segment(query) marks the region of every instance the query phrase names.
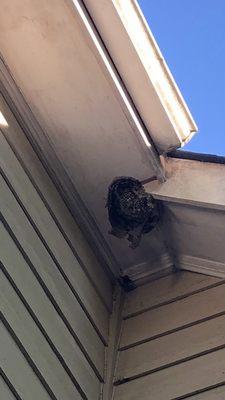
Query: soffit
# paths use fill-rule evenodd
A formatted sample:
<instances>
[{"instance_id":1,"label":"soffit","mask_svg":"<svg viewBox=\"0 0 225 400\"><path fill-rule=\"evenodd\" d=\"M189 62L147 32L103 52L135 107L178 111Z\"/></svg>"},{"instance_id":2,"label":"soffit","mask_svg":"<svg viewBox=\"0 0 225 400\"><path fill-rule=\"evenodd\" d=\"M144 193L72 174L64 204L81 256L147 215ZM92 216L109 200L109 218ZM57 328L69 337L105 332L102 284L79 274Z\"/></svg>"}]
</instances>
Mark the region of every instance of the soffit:
<instances>
[{"instance_id":1,"label":"soffit","mask_svg":"<svg viewBox=\"0 0 225 400\"><path fill-rule=\"evenodd\" d=\"M160 233L153 234L150 242L146 239L136 251L131 250L126 242L121 242L109 235L109 226L106 207L107 187L116 176L127 175L143 180L156 174L155 159L151 150L144 143L130 115L124 107L112 81L95 50L78 16L67 2L62 0L55 2L40 0L36 2L29 0L20 1L14 0L10 2L2 0L0 20L1 26L0 50L23 96L12 99L12 105L17 102L17 107L20 111L20 122L25 126L29 125L27 133L34 144L38 142L39 156L43 158L51 174L56 174L59 179L61 192L67 197L71 210L76 207L75 203L80 199L92 222L92 238L94 243L96 235L100 250L107 248L108 255L112 256L115 275L120 274L120 270L138 264L151 261L164 252L165 246ZM23 101L24 97L29 107Z\"/></svg>"},{"instance_id":2,"label":"soffit","mask_svg":"<svg viewBox=\"0 0 225 400\"><path fill-rule=\"evenodd\" d=\"M26 132L39 148L39 156L43 158L52 176L57 175L60 190L68 202L70 208L76 217L76 211L81 204L86 213L83 219L91 220L91 240L103 253L103 257L107 253L107 262L113 269L114 274L127 273L136 279L146 276L150 273L172 267L174 260L174 251L183 254L190 249L181 241L182 225L186 236L186 222L179 223L179 211L170 208L170 204L165 204L164 222L155 231L144 237L139 247L134 250L130 249L126 241L121 241L109 235L109 225L105 206L108 186L116 176L128 175L143 181L161 172L161 166L153 150L146 146L128 109L127 110L113 81L95 48L71 2L61 0L54 3L54 8L51 1L41 0L8 1L2 0L2 12L0 16L1 28L0 46L1 52L32 112L27 111L26 104L21 107L22 97L17 96L21 124L29 125ZM157 184L162 188L167 188L169 183L175 175L171 174L166 184ZM155 109L149 108L149 116L155 114ZM176 240L180 236L180 246L176 247ZM160 200L168 200L168 196L164 198L159 196ZM179 187L179 182L175 182L175 188ZM169 229L175 230L170 236ZM174 188L170 193L174 196Z\"/></svg>"}]
</instances>

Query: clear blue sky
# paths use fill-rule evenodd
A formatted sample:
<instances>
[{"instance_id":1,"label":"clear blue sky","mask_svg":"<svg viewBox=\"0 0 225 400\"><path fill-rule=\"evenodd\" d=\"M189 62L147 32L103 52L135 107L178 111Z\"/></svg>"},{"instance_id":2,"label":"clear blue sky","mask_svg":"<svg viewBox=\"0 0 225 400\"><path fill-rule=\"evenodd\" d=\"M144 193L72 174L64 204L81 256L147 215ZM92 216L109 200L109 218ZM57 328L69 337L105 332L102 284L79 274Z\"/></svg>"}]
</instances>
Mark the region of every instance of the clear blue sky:
<instances>
[{"instance_id":1,"label":"clear blue sky","mask_svg":"<svg viewBox=\"0 0 225 400\"><path fill-rule=\"evenodd\" d=\"M183 150L221 155L225 156L225 0L139 0L139 4L144 14L170 69L199 128L199 132Z\"/></svg>"}]
</instances>

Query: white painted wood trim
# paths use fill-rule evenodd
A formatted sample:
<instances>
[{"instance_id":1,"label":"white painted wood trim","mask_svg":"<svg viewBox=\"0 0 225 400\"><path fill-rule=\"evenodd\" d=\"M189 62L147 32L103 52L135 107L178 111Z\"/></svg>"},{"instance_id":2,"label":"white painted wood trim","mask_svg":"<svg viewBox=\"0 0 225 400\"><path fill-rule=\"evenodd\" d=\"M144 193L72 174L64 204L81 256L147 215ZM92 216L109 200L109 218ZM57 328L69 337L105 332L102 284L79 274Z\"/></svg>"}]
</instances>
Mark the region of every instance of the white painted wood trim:
<instances>
[{"instance_id":1,"label":"white painted wood trim","mask_svg":"<svg viewBox=\"0 0 225 400\"><path fill-rule=\"evenodd\" d=\"M99 59L103 68L108 81L110 82L113 89L127 118L136 134L142 138L144 149L148 151L150 164L155 172L155 174L160 181L165 181L165 175L164 170L159 156L154 146L150 133L146 128L139 113L134 105L133 100L130 96L124 83L121 79L119 72L115 66L115 63L104 44L104 43L84 4L83 0L68 0L68 4L73 4L75 10L81 21L81 26L87 35L92 46L94 52ZM97 2L95 2L95 6L97 6ZM111 18L109 23L112 23Z\"/></svg>"},{"instance_id":2,"label":"white painted wood trim","mask_svg":"<svg viewBox=\"0 0 225 400\"><path fill-rule=\"evenodd\" d=\"M172 76L160 51L136 0L103 0L99 3L94 0L83 0L86 6L103 39L136 106L155 143L160 148L165 151L179 146L190 139L196 131L197 127Z\"/></svg>"},{"instance_id":3,"label":"white painted wood trim","mask_svg":"<svg viewBox=\"0 0 225 400\"><path fill-rule=\"evenodd\" d=\"M105 378L103 386L102 396L102 400L111 400L113 395L113 384L115 376L116 367L118 359L118 350L121 332L122 326L122 312L124 300L124 290L119 286L115 286L114 298L113 311L110 319L109 328L109 341L108 346L106 350L105 371Z\"/></svg>"},{"instance_id":4,"label":"white painted wood trim","mask_svg":"<svg viewBox=\"0 0 225 400\"><path fill-rule=\"evenodd\" d=\"M177 268L184 270L191 271L207 275L216 277L225 278L225 263L223 263L212 260L185 255L179 255L176 260L176 264Z\"/></svg>"},{"instance_id":5,"label":"white painted wood trim","mask_svg":"<svg viewBox=\"0 0 225 400\"><path fill-rule=\"evenodd\" d=\"M169 202L170 203L181 204L225 211L225 195L224 186L225 166L224 164L212 163L189 160L171 158L167 158L166 165L167 181L161 183L154 181L145 184L146 191L152 194L156 199Z\"/></svg>"},{"instance_id":6,"label":"white painted wood trim","mask_svg":"<svg viewBox=\"0 0 225 400\"><path fill-rule=\"evenodd\" d=\"M130 279L136 283L138 286L140 282L141 283L148 281L152 277L156 278L160 277L163 272L172 272L174 265L173 260L170 255L165 253L160 257L156 259L152 262L147 262L136 265L133 266L128 268L123 271L123 275L128 275Z\"/></svg>"}]
</instances>

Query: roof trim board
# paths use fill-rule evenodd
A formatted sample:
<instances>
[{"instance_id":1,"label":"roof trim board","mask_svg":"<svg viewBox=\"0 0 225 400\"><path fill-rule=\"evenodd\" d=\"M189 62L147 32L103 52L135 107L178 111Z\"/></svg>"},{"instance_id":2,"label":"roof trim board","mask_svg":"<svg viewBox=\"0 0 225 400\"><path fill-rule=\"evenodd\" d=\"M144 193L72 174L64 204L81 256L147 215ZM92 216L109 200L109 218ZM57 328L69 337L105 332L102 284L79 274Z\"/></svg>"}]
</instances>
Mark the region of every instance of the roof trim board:
<instances>
[{"instance_id":1,"label":"roof trim board","mask_svg":"<svg viewBox=\"0 0 225 400\"><path fill-rule=\"evenodd\" d=\"M157 151L155 147L155 144L141 117L139 112L137 110L128 90L121 77L120 71L115 66L114 59L105 46L104 42L99 34L99 31L90 16L88 10L85 6L83 0L67 0L69 5L74 8L81 21L81 26L85 33L89 38L94 52L96 56L100 61L102 66L105 70L105 74L119 100L121 106L133 128L142 139L143 143L149 154L149 160L156 174L157 178L161 181L165 181L164 169ZM98 6L97 1L94 6Z\"/></svg>"},{"instance_id":2,"label":"roof trim board","mask_svg":"<svg viewBox=\"0 0 225 400\"><path fill-rule=\"evenodd\" d=\"M165 274L167 274L173 271L174 267L174 261L170 254L168 253L164 253L166 254L163 254L153 262L146 262L136 265L130 267L123 271L123 275L125 276L126 275L138 286L142 284L147 282L153 278L156 279L160 277Z\"/></svg>"},{"instance_id":3,"label":"roof trim board","mask_svg":"<svg viewBox=\"0 0 225 400\"><path fill-rule=\"evenodd\" d=\"M182 159L199 161L203 162L221 164L225 164L225 156L220 156L212 154L200 153L193 152L189 151L180 150L176 150L167 154L168 157Z\"/></svg>"},{"instance_id":4,"label":"roof trim board","mask_svg":"<svg viewBox=\"0 0 225 400\"><path fill-rule=\"evenodd\" d=\"M177 203L217 210L225 210L224 182L225 168L224 164L204 162L193 160L173 158L167 158L166 163L166 167L168 179L165 183L160 183L156 180L145 184L146 191L151 193L156 199L173 203Z\"/></svg>"},{"instance_id":5,"label":"roof trim board","mask_svg":"<svg viewBox=\"0 0 225 400\"><path fill-rule=\"evenodd\" d=\"M164 153L181 146L188 142L198 129L160 51L136 0L103 0L99 3L94 0L83 0L117 68L121 77L139 112L142 119L159 151Z\"/></svg>"},{"instance_id":6,"label":"roof trim board","mask_svg":"<svg viewBox=\"0 0 225 400\"><path fill-rule=\"evenodd\" d=\"M179 269L190 271L202 274L221 278L225 278L225 263L218 262L214 260L212 260L196 257L191 256L189 255L182 254L178 255L176 260L176 264Z\"/></svg>"}]
</instances>

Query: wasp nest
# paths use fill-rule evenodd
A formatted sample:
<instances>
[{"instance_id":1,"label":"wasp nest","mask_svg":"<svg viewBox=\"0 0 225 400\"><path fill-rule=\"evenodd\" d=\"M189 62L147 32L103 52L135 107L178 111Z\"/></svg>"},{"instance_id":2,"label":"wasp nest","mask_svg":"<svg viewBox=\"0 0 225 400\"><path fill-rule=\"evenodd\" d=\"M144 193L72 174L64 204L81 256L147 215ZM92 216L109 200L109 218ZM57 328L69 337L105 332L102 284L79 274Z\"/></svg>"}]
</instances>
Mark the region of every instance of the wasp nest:
<instances>
[{"instance_id":1,"label":"wasp nest","mask_svg":"<svg viewBox=\"0 0 225 400\"><path fill-rule=\"evenodd\" d=\"M151 194L145 192L144 187L140 181L131 177L120 177L113 180L108 190L108 195L107 204L109 220L112 227L110 233L118 238L127 238L130 243L130 247L135 248L139 245L142 235L147 233L154 229L159 220L159 208L157 203Z\"/></svg>"}]
</instances>

